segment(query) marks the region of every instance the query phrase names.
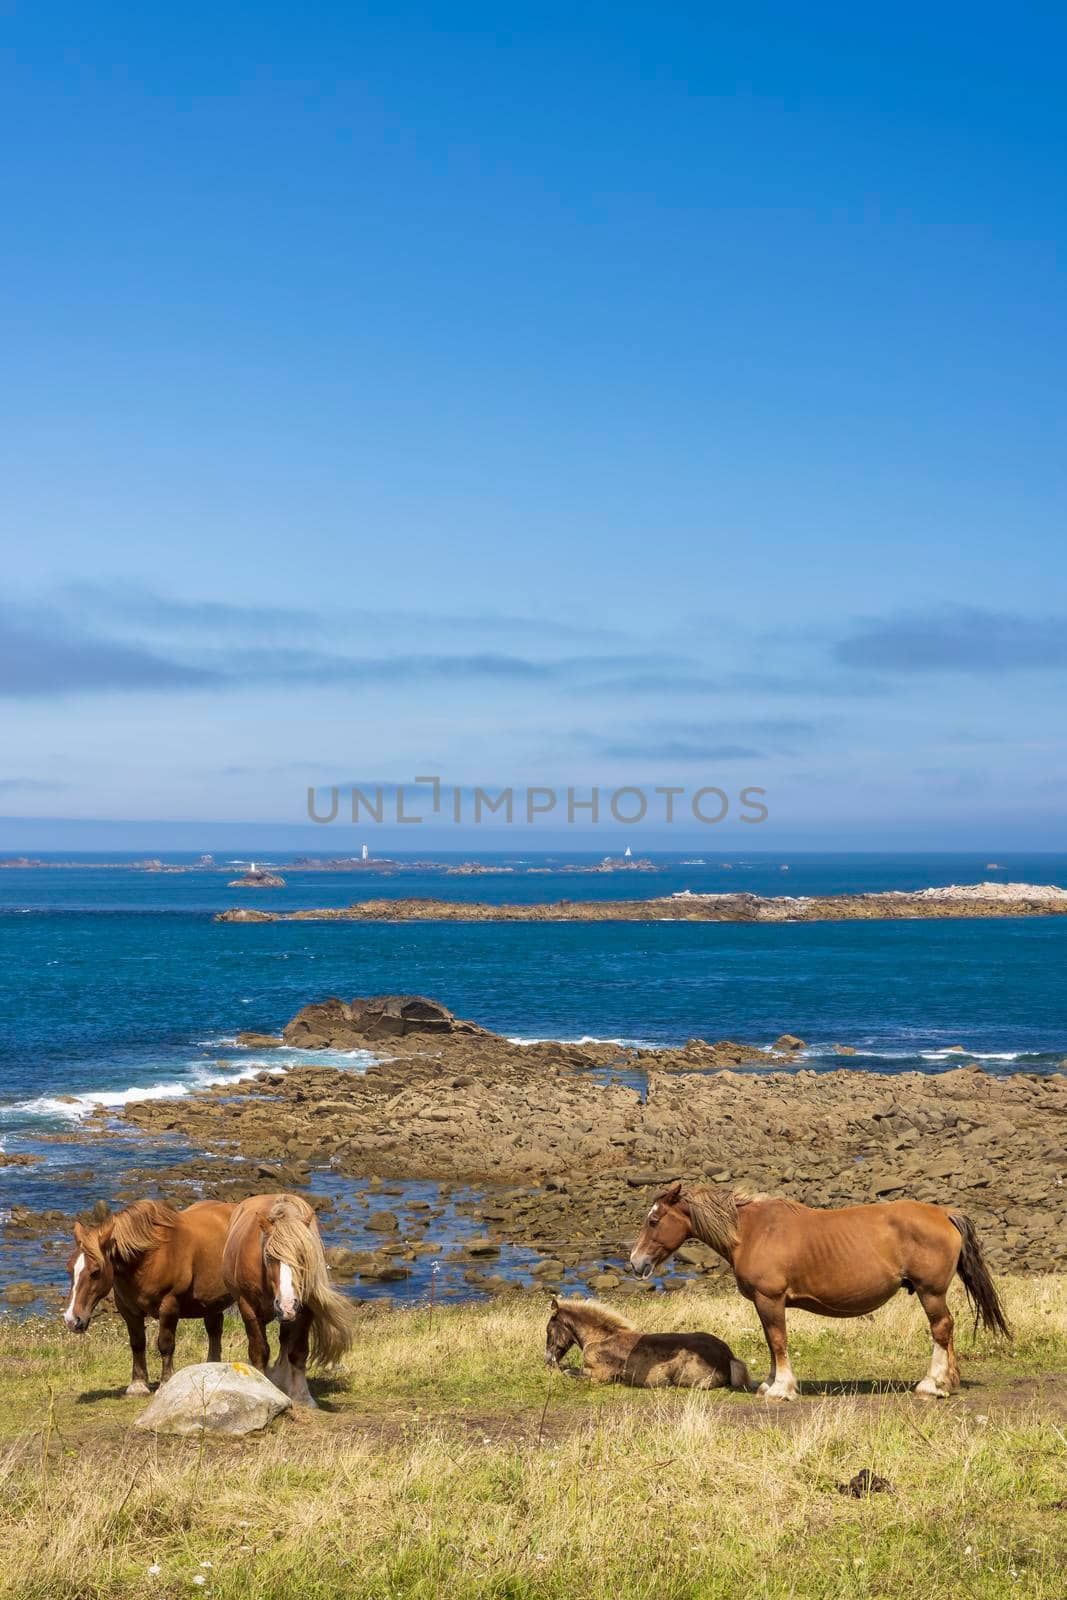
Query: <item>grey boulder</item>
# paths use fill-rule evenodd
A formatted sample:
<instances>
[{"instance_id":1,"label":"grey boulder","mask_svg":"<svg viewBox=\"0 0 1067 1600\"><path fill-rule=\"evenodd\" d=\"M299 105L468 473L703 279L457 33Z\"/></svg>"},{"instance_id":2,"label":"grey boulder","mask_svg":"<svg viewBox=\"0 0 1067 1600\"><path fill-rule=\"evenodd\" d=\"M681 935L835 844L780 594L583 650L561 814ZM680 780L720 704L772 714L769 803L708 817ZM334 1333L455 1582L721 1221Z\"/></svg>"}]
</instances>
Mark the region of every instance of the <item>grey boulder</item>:
<instances>
[{"instance_id":1,"label":"grey boulder","mask_svg":"<svg viewBox=\"0 0 1067 1600\"><path fill-rule=\"evenodd\" d=\"M291 1408L292 1400L256 1369L242 1362L197 1363L180 1370L157 1392L136 1423L136 1427L156 1432L181 1435L208 1434L238 1436L263 1429L280 1413Z\"/></svg>"}]
</instances>

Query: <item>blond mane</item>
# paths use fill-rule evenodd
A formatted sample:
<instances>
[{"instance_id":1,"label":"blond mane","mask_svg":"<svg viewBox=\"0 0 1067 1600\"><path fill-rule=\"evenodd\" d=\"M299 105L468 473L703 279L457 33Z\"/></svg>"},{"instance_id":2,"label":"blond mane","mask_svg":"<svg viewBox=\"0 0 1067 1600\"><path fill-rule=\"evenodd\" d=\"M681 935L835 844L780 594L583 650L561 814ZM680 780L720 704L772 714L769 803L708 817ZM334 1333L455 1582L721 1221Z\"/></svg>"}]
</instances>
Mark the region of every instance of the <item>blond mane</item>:
<instances>
[{"instance_id":1,"label":"blond mane","mask_svg":"<svg viewBox=\"0 0 1067 1600\"><path fill-rule=\"evenodd\" d=\"M615 1309L595 1299L558 1299L557 1304L558 1312L566 1315L569 1320L581 1322L588 1330L610 1332L621 1330L633 1331L634 1326L628 1319Z\"/></svg>"},{"instance_id":2,"label":"blond mane","mask_svg":"<svg viewBox=\"0 0 1067 1600\"><path fill-rule=\"evenodd\" d=\"M688 1207L694 1236L721 1254L728 1256L738 1243L739 1211L745 1205L770 1198L766 1194L755 1192L743 1187L698 1185L682 1189L680 1197Z\"/></svg>"},{"instance_id":3,"label":"blond mane","mask_svg":"<svg viewBox=\"0 0 1067 1600\"><path fill-rule=\"evenodd\" d=\"M288 1194L275 1199L265 1218L272 1226L263 1243L264 1256L284 1263L291 1269L296 1298L310 1307L315 1315L312 1326L313 1359L323 1365L335 1364L349 1348L353 1336L354 1312L350 1304L331 1287L325 1256L313 1209L299 1196Z\"/></svg>"},{"instance_id":4,"label":"blond mane","mask_svg":"<svg viewBox=\"0 0 1067 1600\"><path fill-rule=\"evenodd\" d=\"M159 1200L145 1199L138 1202L92 1229L85 1229L82 1248L98 1264L102 1264L105 1248L126 1263L166 1242L179 1220L178 1212Z\"/></svg>"}]
</instances>

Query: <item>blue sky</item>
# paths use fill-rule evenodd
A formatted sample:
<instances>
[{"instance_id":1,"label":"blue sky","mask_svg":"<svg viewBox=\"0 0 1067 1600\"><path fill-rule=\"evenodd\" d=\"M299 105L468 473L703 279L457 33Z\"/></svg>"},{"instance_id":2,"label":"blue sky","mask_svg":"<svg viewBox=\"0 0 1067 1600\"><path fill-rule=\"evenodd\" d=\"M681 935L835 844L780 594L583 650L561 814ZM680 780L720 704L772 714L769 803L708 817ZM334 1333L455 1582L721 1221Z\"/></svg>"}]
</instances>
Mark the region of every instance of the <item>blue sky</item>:
<instances>
[{"instance_id":1,"label":"blue sky","mask_svg":"<svg viewBox=\"0 0 1067 1600\"><path fill-rule=\"evenodd\" d=\"M7 5L0 24L2 453L0 639L0 813L11 817L299 822L307 786L438 773L458 783L759 785L771 798L766 842L1062 847L1067 649L1064 434L1065 123L1061 78L1067 23L1050 8L930 8L760 7L515 6L191 5L167 16L131 6Z\"/></svg>"}]
</instances>

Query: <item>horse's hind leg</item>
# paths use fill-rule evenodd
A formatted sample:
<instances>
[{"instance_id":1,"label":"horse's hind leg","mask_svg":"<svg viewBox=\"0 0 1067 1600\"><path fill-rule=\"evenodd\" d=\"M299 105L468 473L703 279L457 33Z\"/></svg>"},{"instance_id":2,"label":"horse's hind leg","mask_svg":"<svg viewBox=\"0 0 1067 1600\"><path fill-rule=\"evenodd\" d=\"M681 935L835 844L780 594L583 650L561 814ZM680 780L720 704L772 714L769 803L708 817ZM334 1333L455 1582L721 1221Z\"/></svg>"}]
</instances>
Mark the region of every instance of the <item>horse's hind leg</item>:
<instances>
[{"instance_id":1,"label":"horse's hind leg","mask_svg":"<svg viewBox=\"0 0 1067 1600\"><path fill-rule=\"evenodd\" d=\"M208 1362L216 1363L221 1361L223 1326L223 1311L217 1311L205 1315L203 1319L208 1338Z\"/></svg>"},{"instance_id":2,"label":"horse's hind leg","mask_svg":"<svg viewBox=\"0 0 1067 1600\"><path fill-rule=\"evenodd\" d=\"M132 1360L132 1380L125 1391L128 1396L144 1396L150 1394L147 1371L145 1319L142 1314L121 1312L128 1331Z\"/></svg>"},{"instance_id":3,"label":"horse's hind leg","mask_svg":"<svg viewBox=\"0 0 1067 1600\"><path fill-rule=\"evenodd\" d=\"M799 1392L788 1356L784 1297L774 1298L758 1293L753 1296L767 1342L771 1359L771 1367L768 1381L760 1385L757 1392L767 1398L783 1400L795 1400Z\"/></svg>"},{"instance_id":4,"label":"horse's hind leg","mask_svg":"<svg viewBox=\"0 0 1067 1600\"><path fill-rule=\"evenodd\" d=\"M916 1394L935 1397L946 1397L957 1390L960 1382L953 1341L954 1322L944 1293L918 1288L917 1294L929 1320L933 1346L931 1362L928 1374L916 1386Z\"/></svg>"}]
</instances>

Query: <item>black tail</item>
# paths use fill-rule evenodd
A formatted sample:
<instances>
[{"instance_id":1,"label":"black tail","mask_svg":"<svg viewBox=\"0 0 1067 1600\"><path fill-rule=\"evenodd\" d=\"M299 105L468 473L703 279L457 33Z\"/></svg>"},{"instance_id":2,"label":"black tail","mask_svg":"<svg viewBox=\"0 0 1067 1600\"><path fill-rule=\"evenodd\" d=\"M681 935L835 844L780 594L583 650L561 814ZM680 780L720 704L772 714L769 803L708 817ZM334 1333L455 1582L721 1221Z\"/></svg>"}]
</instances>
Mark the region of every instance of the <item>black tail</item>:
<instances>
[{"instance_id":1,"label":"black tail","mask_svg":"<svg viewBox=\"0 0 1067 1600\"><path fill-rule=\"evenodd\" d=\"M1010 1337L1010 1329L1000 1300L984 1259L973 1223L966 1215L950 1212L950 1219L961 1235L962 1248L957 1267L958 1274L964 1286L968 1301L974 1313L976 1329L979 1321L991 1332Z\"/></svg>"}]
</instances>

